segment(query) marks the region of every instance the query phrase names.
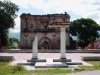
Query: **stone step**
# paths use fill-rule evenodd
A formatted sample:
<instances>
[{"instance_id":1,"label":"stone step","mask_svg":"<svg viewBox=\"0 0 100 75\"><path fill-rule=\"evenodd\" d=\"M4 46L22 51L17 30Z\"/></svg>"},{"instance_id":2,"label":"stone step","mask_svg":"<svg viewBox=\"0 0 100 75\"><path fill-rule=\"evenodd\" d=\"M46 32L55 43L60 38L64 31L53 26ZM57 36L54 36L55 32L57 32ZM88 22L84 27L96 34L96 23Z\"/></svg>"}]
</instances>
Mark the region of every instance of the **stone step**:
<instances>
[{"instance_id":1,"label":"stone step","mask_svg":"<svg viewBox=\"0 0 100 75\"><path fill-rule=\"evenodd\" d=\"M46 62L46 59L30 59L32 60L27 60L27 62Z\"/></svg>"},{"instance_id":2,"label":"stone step","mask_svg":"<svg viewBox=\"0 0 100 75\"><path fill-rule=\"evenodd\" d=\"M47 65L49 66L35 66L35 68L68 68L68 66L51 66Z\"/></svg>"},{"instance_id":3,"label":"stone step","mask_svg":"<svg viewBox=\"0 0 100 75\"><path fill-rule=\"evenodd\" d=\"M65 64L70 65L84 65L80 62L68 62Z\"/></svg>"},{"instance_id":4,"label":"stone step","mask_svg":"<svg viewBox=\"0 0 100 75\"><path fill-rule=\"evenodd\" d=\"M27 60L27 62L22 62L24 63L20 62L22 63L18 63L18 65L26 65L33 66L35 68L70 68L67 66L71 65L72 66L77 65L75 66L79 65L83 65L82 64L81 62L73 61L71 63L71 59L29 59L31 60Z\"/></svg>"},{"instance_id":5,"label":"stone step","mask_svg":"<svg viewBox=\"0 0 100 75\"><path fill-rule=\"evenodd\" d=\"M35 68L68 68L68 66L72 65L76 66L74 65L82 65L82 63L80 62L69 62L65 63L53 63L49 64L51 63L43 64L37 64L36 63Z\"/></svg>"},{"instance_id":6,"label":"stone step","mask_svg":"<svg viewBox=\"0 0 100 75\"><path fill-rule=\"evenodd\" d=\"M65 63L68 65L82 65L82 63L78 62L73 62L69 63ZM31 62L33 63L16 63L19 65L35 65L35 62Z\"/></svg>"},{"instance_id":7,"label":"stone step","mask_svg":"<svg viewBox=\"0 0 100 75\"><path fill-rule=\"evenodd\" d=\"M71 59L53 59L53 62L71 62Z\"/></svg>"},{"instance_id":8,"label":"stone step","mask_svg":"<svg viewBox=\"0 0 100 75\"><path fill-rule=\"evenodd\" d=\"M35 67L36 68L68 68L68 65L66 64L46 64L42 65L44 64L40 65L36 64Z\"/></svg>"}]
</instances>

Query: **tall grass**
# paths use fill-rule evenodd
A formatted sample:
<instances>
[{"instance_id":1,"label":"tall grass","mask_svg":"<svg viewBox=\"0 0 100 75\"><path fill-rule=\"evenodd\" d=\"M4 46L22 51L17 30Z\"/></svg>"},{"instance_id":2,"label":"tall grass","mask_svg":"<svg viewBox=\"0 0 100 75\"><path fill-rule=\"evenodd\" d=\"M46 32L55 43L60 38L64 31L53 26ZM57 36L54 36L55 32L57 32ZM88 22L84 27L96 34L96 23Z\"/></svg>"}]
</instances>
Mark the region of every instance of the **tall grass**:
<instances>
[{"instance_id":1,"label":"tall grass","mask_svg":"<svg viewBox=\"0 0 100 75\"><path fill-rule=\"evenodd\" d=\"M61 74L61 75L64 74L71 73L72 71L73 70L65 69L58 69L60 68L55 69L51 69L43 70L45 69L41 70L31 70L29 71L25 69L22 65L12 66L8 66L8 62L0 62L0 75L54 75L58 74L56 75Z\"/></svg>"},{"instance_id":2,"label":"tall grass","mask_svg":"<svg viewBox=\"0 0 100 75\"><path fill-rule=\"evenodd\" d=\"M69 69L65 69L55 68L57 69L53 69L41 70L35 70L33 73L37 75L60 75L67 74L72 72L73 71Z\"/></svg>"},{"instance_id":3,"label":"tall grass","mask_svg":"<svg viewBox=\"0 0 100 75\"><path fill-rule=\"evenodd\" d=\"M0 62L0 75L12 75L10 74L14 75L12 74L16 73L20 72L18 73L25 71L25 68L24 67L20 65L16 66L8 66L8 62Z\"/></svg>"}]
</instances>

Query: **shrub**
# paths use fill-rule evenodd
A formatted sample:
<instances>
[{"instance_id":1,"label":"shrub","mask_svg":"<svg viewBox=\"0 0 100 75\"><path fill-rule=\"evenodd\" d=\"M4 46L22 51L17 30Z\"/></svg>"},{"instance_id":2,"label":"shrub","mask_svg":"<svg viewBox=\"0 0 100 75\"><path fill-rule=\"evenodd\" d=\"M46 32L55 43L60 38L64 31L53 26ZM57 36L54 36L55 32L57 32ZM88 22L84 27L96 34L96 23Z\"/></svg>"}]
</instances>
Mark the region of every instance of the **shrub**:
<instances>
[{"instance_id":1,"label":"shrub","mask_svg":"<svg viewBox=\"0 0 100 75\"><path fill-rule=\"evenodd\" d=\"M13 66L12 69L12 73L18 72L21 71L25 71L26 69L21 65L16 65L18 66Z\"/></svg>"}]
</instances>

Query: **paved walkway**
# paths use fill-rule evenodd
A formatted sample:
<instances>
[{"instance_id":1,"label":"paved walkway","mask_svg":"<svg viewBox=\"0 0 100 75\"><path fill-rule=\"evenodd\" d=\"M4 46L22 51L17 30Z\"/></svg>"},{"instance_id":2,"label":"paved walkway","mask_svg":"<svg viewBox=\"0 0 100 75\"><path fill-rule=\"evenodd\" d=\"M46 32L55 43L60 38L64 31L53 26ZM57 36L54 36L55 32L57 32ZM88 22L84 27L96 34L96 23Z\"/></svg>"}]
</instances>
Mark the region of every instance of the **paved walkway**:
<instances>
[{"instance_id":1,"label":"paved walkway","mask_svg":"<svg viewBox=\"0 0 100 75\"><path fill-rule=\"evenodd\" d=\"M100 70L95 70L93 71L84 71L75 73L67 74L68 75L100 75Z\"/></svg>"},{"instance_id":2,"label":"paved walkway","mask_svg":"<svg viewBox=\"0 0 100 75\"><path fill-rule=\"evenodd\" d=\"M14 56L15 60L15 61L26 60L33 58L32 57L32 53L0 53L0 56ZM74 60L80 61L82 57L87 56L100 56L100 53L66 53L66 57L69 58L70 58ZM59 60L60 56L60 53L38 53L38 58L43 59L57 59L58 58ZM67 74L70 75L100 75L100 70L96 70L94 71L86 71L75 73Z\"/></svg>"},{"instance_id":3,"label":"paved walkway","mask_svg":"<svg viewBox=\"0 0 100 75\"><path fill-rule=\"evenodd\" d=\"M33 58L32 57L32 53L0 53L0 56L14 56L15 60L25 60ZM100 53L66 53L66 57L69 58L77 60L81 60L82 57L87 56L100 56ZM43 59L41 58L45 59L43 58L47 59L54 58L52 59L60 58L60 53L38 53L38 58Z\"/></svg>"}]
</instances>

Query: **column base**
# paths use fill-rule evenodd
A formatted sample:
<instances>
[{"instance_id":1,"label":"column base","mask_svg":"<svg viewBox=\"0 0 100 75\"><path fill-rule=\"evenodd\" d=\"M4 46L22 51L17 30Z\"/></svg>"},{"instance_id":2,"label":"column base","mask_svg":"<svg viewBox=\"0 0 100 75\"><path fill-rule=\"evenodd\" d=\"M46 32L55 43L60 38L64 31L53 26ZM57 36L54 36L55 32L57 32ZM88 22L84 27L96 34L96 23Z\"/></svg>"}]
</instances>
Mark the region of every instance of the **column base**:
<instances>
[{"instance_id":1,"label":"column base","mask_svg":"<svg viewBox=\"0 0 100 75\"><path fill-rule=\"evenodd\" d=\"M53 59L53 62L71 62L71 59L61 58L63 59Z\"/></svg>"},{"instance_id":2,"label":"column base","mask_svg":"<svg viewBox=\"0 0 100 75\"><path fill-rule=\"evenodd\" d=\"M66 57L62 57L59 59L66 59Z\"/></svg>"},{"instance_id":3,"label":"column base","mask_svg":"<svg viewBox=\"0 0 100 75\"><path fill-rule=\"evenodd\" d=\"M39 58L35 57L37 58L30 58L33 60L37 60Z\"/></svg>"},{"instance_id":4,"label":"column base","mask_svg":"<svg viewBox=\"0 0 100 75\"><path fill-rule=\"evenodd\" d=\"M38 56L32 56L31 60L32 59L38 59Z\"/></svg>"},{"instance_id":5,"label":"column base","mask_svg":"<svg viewBox=\"0 0 100 75\"><path fill-rule=\"evenodd\" d=\"M33 58L29 60L26 61L29 62L46 62L46 59L43 59Z\"/></svg>"}]
</instances>

